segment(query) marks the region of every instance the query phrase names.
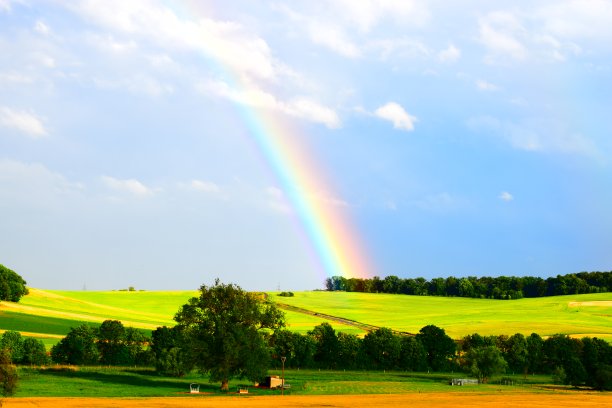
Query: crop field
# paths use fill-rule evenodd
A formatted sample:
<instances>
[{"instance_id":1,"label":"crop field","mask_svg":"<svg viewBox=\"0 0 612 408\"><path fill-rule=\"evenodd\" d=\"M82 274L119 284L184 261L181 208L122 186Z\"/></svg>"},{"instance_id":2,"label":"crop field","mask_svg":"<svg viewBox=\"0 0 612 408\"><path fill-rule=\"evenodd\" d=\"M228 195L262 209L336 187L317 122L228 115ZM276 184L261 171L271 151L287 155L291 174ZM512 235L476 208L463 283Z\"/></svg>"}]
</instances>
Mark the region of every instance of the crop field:
<instances>
[{"instance_id":1,"label":"crop field","mask_svg":"<svg viewBox=\"0 0 612 408\"><path fill-rule=\"evenodd\" d=\"M20 331L23 335L39 338L49 347L56 343L69 332L71 327L75 327L84 322L96 325L107 319L121 320L125 325L149 331L163 325L172 326L175 313L192 297L197 295L197 291L106 291L102 292L86 291L55 291L30 288L30 294L23 297L19 303L0 302L0 333L6 330ZM304 333L326 320L300 313L286 312L287 320L292 330ZM344 326L343 331L359 333L359 330L350 326Z\"/></svg>"},{"instance_id":2,"label":"crop field","mask_svg":"<svg viewBox=\"0 0 612 408\"><path fill-rule=\"evenodd\" d=\"M458 338L470 334L492 335L521 333L528 335L533 332L546 336L559 333L580 337L585 336L597 337L612 341L612 293L561 296L512 300L501 300L359 293L311 291L313 292L297 292L294 297L270 296L276 301L321 313L337 316L378 326L388 327L395 330L417 333L424 325L433 324L443 328L451 337Z\"/></svg>"},{"instance_id":3,"label":"crop field","mask_svg":"<svg viewBox=\"0 0 612 408\"><path fill-rule=\"evenodd\" d=\"M295 297L281 297L271 293L271 300L309 310L314 314L285 311L289 330L304 333L326 320L315 313L322 313L401 331L416 333L423 326L431 323L443 328L452 337L457 338L476 332L485 335L492 334L537 333L543 336L560 333L576 336L593 336L612 341L612 294L608 293L513 300L497 300L335 292L307 291L295 293ZM40 338L49 347L54 344L71 329L83 322L98 324L107 319L121 320L126 325L149 331L164 325L174 325L173 316L188 299L196 295L197 291L107 291L103 292L85 291L50 291L30 288L30 293L18 303L0 302L0 331L16 330L27 336ZM363 335L363 329L331 321L332 325L339 331Z\"/></svg>"}]
</instances>

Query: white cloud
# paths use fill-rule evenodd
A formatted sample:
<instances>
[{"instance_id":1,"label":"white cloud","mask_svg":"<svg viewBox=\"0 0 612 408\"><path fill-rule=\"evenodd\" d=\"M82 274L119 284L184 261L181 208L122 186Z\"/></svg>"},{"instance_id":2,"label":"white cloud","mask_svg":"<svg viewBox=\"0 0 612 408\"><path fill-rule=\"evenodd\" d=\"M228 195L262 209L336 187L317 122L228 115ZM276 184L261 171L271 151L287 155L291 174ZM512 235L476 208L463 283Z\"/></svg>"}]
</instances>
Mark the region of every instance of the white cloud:
<instances>
[{"instance_id":1,"label":"white cloud","mask_svg":"<svg viewBox=\"0 0 612 408\"><path fill-rule=\"evenodd\" d=\"M407 113L402 106L394 102L388 102L388 103L376 109L374 115L380 118L389 121L393 123L394 128L403 130L410 131L414 130L414 124L417 120L417 118Z\"/></svg>"},{"instance_id":2,"label":"white cloud","mask_svg":"<svg viewBox=\"0 0 612 408\"><path fill-rule=\"evenodd\" d=\"M337 114L334 110L307 98L298 98L287 103L281 105L281 110L290 115L309 120L316 123L321 123L330 128L339 128L341 125L341 121Z\"/></svg>"},{"instance_id":3,"label":"white cloud","mask_svg":"<svg viewBox=\"0 0 612 408\"><path fill-rule=\"evenodd\" d=\"M0 159L0 201L4 204L12 204L20 208L24 206L49 207L61 206L65 199L71 201L83 192L84 186L80 183L70 181L61 174L50 170L41 163L26 163L9 159Z\"/></svg>"},{"instance_id":4,"label":"white cloud","mask_svg":"<svg viewBox=\"0 0 612 408\"><path fill-rule=\"evenodd\" d=\"M473 117L466 122L469 129L498 137L510 144L514 148L527 151L549 153L575 154L589 156L598 156L599 152L593 141L583 135L564 128L556 120L543 120L520 123L505 121L489 116Z\"/></svg>"},{"instance_id":5,"label":"white cloud","mask_svg":"<svg viewBox=\"0 0 612 408\"><path fill-rule=\"evenodd\" d=\"M500 88L496 85L484 80L476 80L476 85L479 90L486 91L496 91Z\"/></svg>"},{"instance_id":6,"label":"white cloud","mask_svg":"<svg viewBox=\"0 0 612 408\"><path fill-rule=\"evenodd\" d=\"M338 19L342 19L352 26L356 26L361 32L369 32L374 27L380 24L384 20L388 19L398 23L409 23L416 26L420 26L426 24L429 20L429 12L424 2L416 0L361 0L357 1L349 0L335 0L330 3L332 7L332 16Z\"/></svg>"},{"instance_id":7,"label":"white cloud","mask_svg":"<svg viewBox=\"0 0 612 408\"><path fill-rule=\"evenodd\" d=\"M506 191L502 191L498 197L498 198L502 200L502 201L509 202L513 200L514 200L514 198L512 194Z\"/></svg>"},{"instance_id":8,"label":"white cloud","mask_svg":"<svg viewBox=\"0 0 612 408\"><path fill-rule=\"evenodd\" d=\"M156 191L148 187L139 181L135 179L127 179L123 180L114 178L109 176L102 176L101 179L106 186L111 189L121 192L126 192L138 196L143 197L152 195Z\"/></svg>"},{"instance_id":9,"label":"white cloud","mask_svg":"<svg viewBox=\"0 0 612 408\"><path fill-rule=\"evenodd\" d=\"M143 0L135 0L127 2L122 0L109 0L101 2L89 1L66 5L94 23L131 37L145 40L174 51L193 51L202 52L241 75L259 78L272 78L277 74L274 61L269 47L264 40L238 23L213 20L209 18L200 18L196 20L184 19L175 14L173 10L163 5Z\"/></svg>"},{"instance_id":10,"label":"white cloud","mask_svg":"<svg viewBox=\"0 0 612 408\"><path fill-rule=\"evenodd\" d=\"M560 2L554 2L539 9L535 12L539 20L542 21L543 29L547 32L555 36L571 40L589 39L601 43L605 43L609 46L612 39L612 31L609 29L612 24L612 3L608 0L591 0L587 1L575 0Z\"/></svg>"},{"instance_id":11,"label":"white cloud","mask_svg":"<svg viewBox=\"0 0 612 408\"><path fill-rule=\"evenodd\" d=\"M289 101L283 101L279 100L272 94L260 89L253 85L247 88L241 90L230 87L230 85L221 81L203 81L196 86L201 92L206 93L210 92L233 101L258 108L275 110L291 116L322 124L330 128L337 128L341 126L341 120L334 110L306 97L298 97Z\"/></svg>"},{"instance_id":12,"label":"white cloud","mask_svg":"<svg viewBox=\"0 0 612 408\"><path fill-rule=\"evenodd\" d=\"M15 129L28 136L34 138L38 138L46 136L48 133L40 119L35 115L29 112L13 110L7 107L0 107L0 126L2 126Z\"/></svg>"},{"instance_id":13,"label":"white cloud","mask_svg":"<svg viewBox=\"0 0 612 408\"><path fill-rule=\"evenodd\" d=\"M516 16L509 12L502 12L498 11L490 13L479 19L479 41L488 49L489 53L486 59L487 62L495 62L499 60L514 59L522 60L526 58L528 54L527 48L519 39L526 31Z\"/></svg>"},{"instance_id":14,"label":"white cloud","mask_svg":"<svg viewBox=\"0 0 612 408\"><path fill-rule=\"evenodd\" d=\"M220 193L221 189L218 185L212 182L208 181L197 180L193 180L188 183L182 185L185 187L197 191L208 193Z\"/></svg>"},{"instance_id":15,"label":"white cloud","mask_svg":"<svg viewBox=\"0 0 612 408\"><path fill-rule=\"evenodd\" d=\"M329 25L316 22L312 22L309 27L309 34L312 41L316 44L324 46L341 55L350 58L356 58L360 57L362 53L359 47L349 40L341 28L336 25Z\"/></svg>"},{"instance_id":16,"label":"white cloud","mask_svg":"<svg viewBox=\"0 0 612 408\"><path fill-rule=\"evenodd\" d=\"M461 56L461 50L456 47L452 44L450 44L447 49L441 50L438 54L438 58L441 62L448 63L454 62L458 60Z\"/></svg>"}]
</instances>

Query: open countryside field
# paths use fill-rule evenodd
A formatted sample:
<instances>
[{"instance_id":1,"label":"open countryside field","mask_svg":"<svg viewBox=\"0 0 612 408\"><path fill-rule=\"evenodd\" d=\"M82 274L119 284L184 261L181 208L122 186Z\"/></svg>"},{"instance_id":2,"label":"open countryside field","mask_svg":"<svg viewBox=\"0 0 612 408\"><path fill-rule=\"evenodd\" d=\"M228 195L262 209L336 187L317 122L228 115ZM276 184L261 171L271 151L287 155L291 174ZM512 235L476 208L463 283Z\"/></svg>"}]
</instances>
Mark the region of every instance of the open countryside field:
<instances>
[{"instance_id":1,"label":"open countryside field","mask_svg":"<svg viewBox=\"0 0 612 408\"><path fill-rule=\"evenodd\" d=\"M0 332L7 330L21 331L23 335L40 338L49 347L59 341L70 329L84 322L98 324L107 319L114 319L122 321L124 325L152 331L157 327L174 324L173 318L178 309L192 297L197 295L197 291L105 291L101 292L87 291L55 291L30 288L30 294L23 297L19 303L0 302ZM312 316L297 313L287 312L287 319L291 324L291 329L304 333L326 320ZM360 331L350 326L344 326L341 330L356 333Z\"/></svg>"},{"instance_id":2,"label":"open countryside field","mask_svg":"<svg viewBox=\"0 0 612 408\"><path fill-rule=\"evenodd\" d=\"M424 325L433 324L443 328L452 338L459 338L475 332L482 335L523 333L527 335L533 332L546 336L558 333L579 337L586 336L597 337L612 341L612 293L577 295L509 300L500 300L378 294L312 291L310 292L297 292L294 297L271 296L275 301L311 310L378 326L385 326L395 330L417 333Z\"/></svg>"},{"instance_id":3,"label":"open countryside field","mask_svg":"<svg viewBox=\"0 0 612 408\"><path fill-rule=\"evenodd\" d=\"M560 333L576 336L595 336L612 342L612 294L608 293L513 300L497 300L335 292L307 291L295 293L295 297L282 297L272 294L273 300L310 310L374 325L415 333L426 324L434 324L445 329L451 337L458 338L471 333L490 334L537 333L543 336ZM82 322L98 324L107 319L119 319L126 325L149 331L163 325L172 325L174 313L197 291L107 291L103 292L85 291L50 291L30 288L30 293L18 303L0 302L0 330L18 330L24 335L41 338L48 347L54 344L71 329ZM288 311L286 315L289 329L303 334L326 320L320 317ZM331 321L336 330L357 334L364 334L363 330Z\"/></svg>"},{"instance_id":4,"label":"open countryside field","mask_svg":"<svg viewBox=\"0 0 612 408\"><path fill-rule=\"evenodd\" d=\"M609 405L612 401L612 394L579 390L563 386L551 386L547 376L530 376L523 382L521 375L515 377L518 385L506 386L487 384L459 387L452 387L447 384L452 373L426 373L307 370L286 370L285 376L290 387L282 398L279 390L257 389L240 380L231 380L230 389L249 386L249 395L225 394L220 392L217 384L208 383L207 378L195 373L188 374L185 378L173 378L156 375L149 369L138 370L125 368L83 367L76 369L40 369L21 367L20 371L21 385L15 398L5 399L5 407L32 407L36 406L55 407L171 407L194 406L198 407L237 406L261 407L274 405L280 407L318 406L345 407L361 406L370 407L413 406L417 407L436 406L480 406L484 404L503 407L535 406L578 407L597 407ZM200 395L188 395L187 391L191 382L201 384ZM280 374L280 370L272 370L271 374Z\"/></svg>"}]
</instances>

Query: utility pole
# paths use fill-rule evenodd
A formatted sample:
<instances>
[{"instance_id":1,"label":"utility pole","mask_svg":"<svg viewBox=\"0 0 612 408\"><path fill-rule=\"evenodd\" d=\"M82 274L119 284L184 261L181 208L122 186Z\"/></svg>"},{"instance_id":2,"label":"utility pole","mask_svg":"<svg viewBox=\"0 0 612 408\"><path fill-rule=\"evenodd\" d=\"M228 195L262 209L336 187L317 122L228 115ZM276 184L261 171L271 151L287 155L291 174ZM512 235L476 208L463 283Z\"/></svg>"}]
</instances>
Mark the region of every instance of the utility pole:
<instances>
[{"instance_id":1,"label":"utility pole","mask_svg":"<svg viewBox=\"0 0 612 408\"><path fill-rule=\"evenodd\" d=\"M284 365L286 360L286 356L281 356L282 368L282 380L281 391L281 395L284 396L284 385L285 380L284 371Z\"/></svg>"}]
</instances>

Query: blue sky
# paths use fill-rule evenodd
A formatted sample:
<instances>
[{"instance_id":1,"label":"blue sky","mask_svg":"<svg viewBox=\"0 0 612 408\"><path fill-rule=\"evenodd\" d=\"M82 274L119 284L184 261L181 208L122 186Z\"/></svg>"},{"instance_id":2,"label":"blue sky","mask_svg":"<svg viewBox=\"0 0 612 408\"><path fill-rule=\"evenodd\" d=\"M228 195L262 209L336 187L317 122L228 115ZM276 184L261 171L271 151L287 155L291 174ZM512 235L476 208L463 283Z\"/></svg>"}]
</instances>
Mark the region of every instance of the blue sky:
<instances>
[{"instance_id":1,"label":"blue sky","mask_svg":"<svg viewBox=\"0 0 612 408\"><path fill-rule=\"evenodd\" d=\"M131 286L144 289L193 289L218 277L250 289L320 289L326 275L274 171L254 142L241 111L263 112L293 126L296 138L312 152L314 165L332 187L320 200L347 215L374 266L371 275L409 277L525 275L546 276L583 271L612 269L612 120L612 1L603 1L291 1L58 1L0 0L0 262L22 274L31 286L54 289L116 289Z\"/></svg>"}]
</instances>

